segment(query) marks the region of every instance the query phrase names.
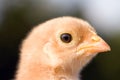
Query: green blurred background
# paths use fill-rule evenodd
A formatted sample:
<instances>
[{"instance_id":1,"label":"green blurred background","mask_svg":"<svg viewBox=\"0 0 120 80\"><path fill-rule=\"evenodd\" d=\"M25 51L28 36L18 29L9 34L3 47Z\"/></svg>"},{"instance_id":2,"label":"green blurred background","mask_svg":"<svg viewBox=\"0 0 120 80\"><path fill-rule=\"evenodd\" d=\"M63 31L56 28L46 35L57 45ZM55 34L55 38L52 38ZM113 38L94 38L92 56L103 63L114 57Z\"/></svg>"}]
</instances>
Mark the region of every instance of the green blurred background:
<instances>
[{"instance_id":1,"label":"green blurred background","mask_svg":"<svg viewBox=\"0 0 120 80\"><path fill-rule=\"evenodd\" d=\"M112 51L110 52L100 54L95 58L93 60L90 64L85 67L81 74L82 76L82 80L120 80L120 52L120 48L119 50L120 44L120 1L116 0L65 0L0 0L0 80L10 80L14 78L15 73L17 66L17 65L19 58L19 47L22 41L28 32L35 26L45 21L56 17L63 16L72 16L85 19L86 20L92 24L97 31L99 35L103 37L103 38L111 47Z\"/></svg>"}]
</instances>

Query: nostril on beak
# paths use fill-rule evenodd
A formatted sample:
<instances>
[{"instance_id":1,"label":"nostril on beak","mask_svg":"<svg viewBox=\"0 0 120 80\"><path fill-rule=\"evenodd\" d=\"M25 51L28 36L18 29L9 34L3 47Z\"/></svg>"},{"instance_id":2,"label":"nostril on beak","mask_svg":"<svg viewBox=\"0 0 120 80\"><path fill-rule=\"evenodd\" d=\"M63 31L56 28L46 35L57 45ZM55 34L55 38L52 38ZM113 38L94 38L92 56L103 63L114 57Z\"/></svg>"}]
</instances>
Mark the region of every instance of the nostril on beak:
<instances>
[{"instance_id":1,"label":"nostril on beak","mask_svg":"<svg viewBox=\"0 0 120 80\"><path fill-rule=\"evenodd\" d=\"M100 38L97 36L93 36L92 39L92 41L96 42L100 41Z\"/></svg>"}]
</instances>

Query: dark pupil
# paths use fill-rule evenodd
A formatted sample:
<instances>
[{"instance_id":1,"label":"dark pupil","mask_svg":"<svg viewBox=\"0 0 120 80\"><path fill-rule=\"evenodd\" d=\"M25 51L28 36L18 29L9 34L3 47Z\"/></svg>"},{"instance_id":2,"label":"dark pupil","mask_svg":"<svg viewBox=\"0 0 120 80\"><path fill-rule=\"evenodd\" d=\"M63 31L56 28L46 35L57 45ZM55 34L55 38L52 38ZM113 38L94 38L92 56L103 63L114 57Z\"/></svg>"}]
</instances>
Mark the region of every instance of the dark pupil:
<instances>
[{"instance_id":1,"label":"dark pupil","mask_svg":"<svg viewBox=\"0 0 120 80\"><path fill-rule=\"evenodd\" d=\"M62 41L66 43L67 43L71 42L72 38L72 36L68 33L63 33L60 38L61 38Z\"/></svg>"}]
</instances>

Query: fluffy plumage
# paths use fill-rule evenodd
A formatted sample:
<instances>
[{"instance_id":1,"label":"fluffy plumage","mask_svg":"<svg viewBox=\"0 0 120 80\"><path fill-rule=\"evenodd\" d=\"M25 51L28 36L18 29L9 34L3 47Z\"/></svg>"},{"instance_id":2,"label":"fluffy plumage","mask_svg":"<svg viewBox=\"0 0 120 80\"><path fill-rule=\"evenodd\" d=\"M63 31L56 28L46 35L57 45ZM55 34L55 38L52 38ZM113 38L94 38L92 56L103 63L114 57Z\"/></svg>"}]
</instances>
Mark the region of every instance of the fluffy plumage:
<instances>
[{"instance_id":1,"label":"fluffy plumage","mask_svg":"<svg viewBox=\"0 0 120 80\"><path fill-rule=\"evenodd\" d=\"M32 30L25 40L24 40L21 48L20 61L18 68L18 70L16 76L16 80L79 80L79 73L83 68L96 54L100 52L109 51L110 49L109 45L101 38L98 36L94 28L85 21L82 20L77 18L71 17L59 17L61 18L56 18L48 21L39 25Z\"/></svg>"}]
</instances>

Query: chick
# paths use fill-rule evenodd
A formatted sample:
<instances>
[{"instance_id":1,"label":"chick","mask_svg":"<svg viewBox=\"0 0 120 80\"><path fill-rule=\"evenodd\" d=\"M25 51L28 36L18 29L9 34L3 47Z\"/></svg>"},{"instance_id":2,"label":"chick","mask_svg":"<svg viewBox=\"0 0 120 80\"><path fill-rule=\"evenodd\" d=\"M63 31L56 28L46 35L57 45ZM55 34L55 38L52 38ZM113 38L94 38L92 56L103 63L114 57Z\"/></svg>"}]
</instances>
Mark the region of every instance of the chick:
<instances>
[{"instance_id":1,"label":"chick","mask_svg":"<svg viewBox=\"0 0 120 80\"><path fill-rule=\"evenodd\" d=\"M79 80L79 74L86 64L90 62L90 60L100 52L110 51L110 47L109 46L102 38L98 36L94 28L89 24L85 21L77 18L71 17L60 17L48 21L39 25L32 30L24 41L21 47L20 61L18 67L18 69L16 75L16 80Z\"/></svg>"}]
</instances>

